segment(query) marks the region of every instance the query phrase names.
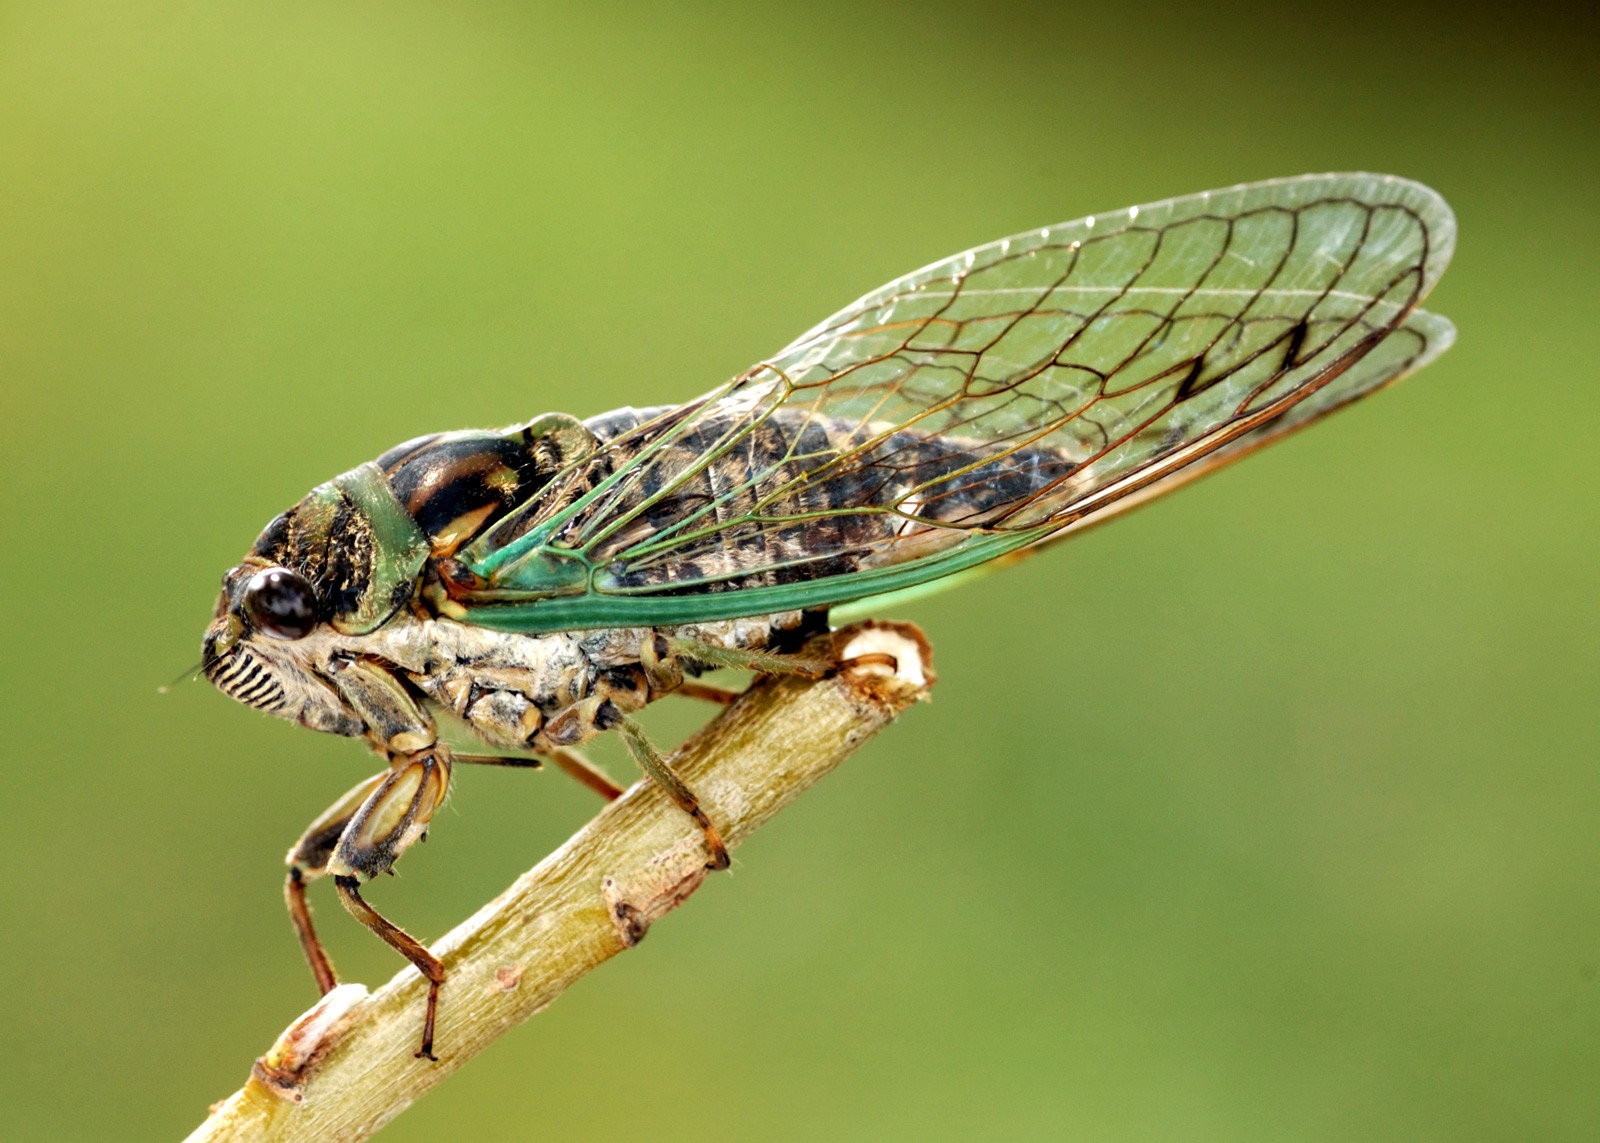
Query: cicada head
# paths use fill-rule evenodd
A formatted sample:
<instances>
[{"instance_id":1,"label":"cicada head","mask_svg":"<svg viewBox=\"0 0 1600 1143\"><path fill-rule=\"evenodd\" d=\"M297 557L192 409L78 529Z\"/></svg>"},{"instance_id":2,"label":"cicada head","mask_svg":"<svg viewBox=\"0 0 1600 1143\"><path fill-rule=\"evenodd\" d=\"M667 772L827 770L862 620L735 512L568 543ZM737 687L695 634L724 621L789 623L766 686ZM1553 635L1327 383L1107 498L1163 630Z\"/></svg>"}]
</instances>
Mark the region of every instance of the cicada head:
<instances>
[{"instance_id":1,"label":"cicada head","mask_svg":"<svg viewBox=\"0 0 1600 1143\"><path fill-rule=\"evenodd\" d=\"M369 463L320 486L267 526L244 561L228 572L203 645L203 673L214 685L240 702L318 730L355 736L367 729L330 680L340 655L349 653L356 642L391 619L408 602L429 552L429 543L397 500L382 472Z\"/></svg>"}]
</instances>

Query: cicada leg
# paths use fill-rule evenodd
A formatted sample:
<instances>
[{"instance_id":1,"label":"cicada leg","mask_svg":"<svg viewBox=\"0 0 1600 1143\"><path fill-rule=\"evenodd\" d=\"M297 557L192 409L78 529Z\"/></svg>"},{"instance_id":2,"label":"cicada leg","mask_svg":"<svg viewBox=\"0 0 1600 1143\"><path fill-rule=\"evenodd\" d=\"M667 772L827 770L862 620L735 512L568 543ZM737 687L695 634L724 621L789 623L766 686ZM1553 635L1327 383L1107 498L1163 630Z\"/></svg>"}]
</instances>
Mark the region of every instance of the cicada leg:
<instances>
[{"instance_id":1,"label":"cicada leg","mask_svg":"<svg viewBox=\"0 0 1600 1143\"><path fill-rule=\"evenodd\" d=\"M335 876L334 881L342 902L350 913L413 964L429 982L429 987L421 1045L413 1056L438 1062L432 1050L434 1038L439 992L447 974L443 964L419 942L375 910L360 896L358 879L353 876Z\"/></svg>"},{"instance_id":2,"label":"cicada leg","mask_svg":"<svg viewBox=\"0 0 1600 1143\"><path fill-rule=\"evenodd\" d=\"M599 695L592 695L554 715L543 725L530 747L558 762L562 753L570 753L574 761L583 758L570 750L569 743L585 741L596 733L615 728L619 729L630 752L642 768L703 829L711 855L710 868L719 870L729 867L728 851L719 831L702 810L697 797L670 768L636 722L609 699Z\"/></svg>"},{"instance_id":3,"label":"cicada leg","mask_svg":"<svg viewBox=\"0 0 1600 1143\"><path fill-rule=\"evenodd\" d=\"M594 791L607 801L614 800L624 792L624 788L615 782L582 752L568 747L556 747L547 751L546 756L561 771Z\"/></svg>"},{"instance_id":4,"label":"cicada leg","mask_svg":"<svg viewBox=\"0 0 1600 1143\"><path fill-rule=\"evenodd\" d=\"M634 719L623 716L617 725L630 752L645 772L702 828L711 857L708 867L714 870L727 869L730 864L728 851L720 831L703 811L695 794L671 769Z\"/></svg>"},{"instance_id":5,"label":"cicada leg","mask_svg":"<svg viewBox=\"0 0 1600 1143\"><path fill-rule=\"evenodd\" d=\"M301 946L322 994L326 994L337 986L337 977L326 952L316 934L305 895L306 884L323 876L339 839L356 813L377 787L389 777L391 771L384 771L360 783L344 794L309 826L287 855L288 872L285 885L286 903Z\"/></svg>"},{"instance_id":6,"label":"cicada leg","mask_svg":"<svg viewBox=\"0 0 1600 1143\"><path fill-rule=\"evenodd\" d=\"M695 681L684 681L672 693L686 697L709 702L722 706L729 706L741 696L742 692L727 688Z\"/></svg>"},{"instance_id":7,"label":"cicada leg","mask_svg":"<svg viewBox=\"0 0 1600 1143\"><path fill-rule=\"evenodd\" d=\"M655 649L662 659L687 660L713 667L748 670L764 674L791 675L815 679L827 677L847 668L872 664L894 668L898 665L891 654L875 652L842 660L834 660L823 655L729 648L686 639L657 636Z\"/></svg>"},{"instance_id":8,"label":"cicada leg","mask_svg":"<svg viewBox=\"0 0 1600 1143\"><path fill-rule=\"evenodd\" d=\"M446 975L445 967L422 944L373 909L359 894L359 884L389 870L403 851L425 834L428 821L443 802L449 784L449 760L442 748L434 747L398 758L351 814L326 863L326 872L332 874L341 900L349 912L414 965L430 983L421 1044L415 1056L435 1060L432 1050L439 992Z\"/></svg>"},{"instance_id":9,"label":"cicada leg","mask_svg":"<svg viewBox=\"0 0 1600 1143\"><path fill-rule=\"evenodd\" d=\"M608 801L614 800L624 792L607 774L578 750L566 747L548 747L542 751L543 758L531 758L511 756L452 753L454 762L533 769L541 767L544 760L548 760L565 774L575 779Z\"/></svg>"},{"instance_id":10,"label":"cicada leg","mask_svg":"<svg viewBox=\"0 0 1600 1143\"><path fill-rule=\"evenodd\" d=\"M761 673L823 678L843 668L865 662L882 660L894 667L893 656L874 654L837 662L823 655L731 648L668 636L658 632L643 641L640 650L640 663L652 693L681 693L726 705L739 696L719 688L684 680L684 662L706 666L750 670ZM701 827L711 854L710 869L727 869L730 857L720 831L705 813L693 791L676 775L639 726L623 712L601 708L594 711L593 724L602 729L615 725L640 766ZM567 713L575 724L583 720L583 712L577 706Z\"/></svg>"},{"instance_id":11,"label":"cicada leg","mask_svg":"<svg viewBox=\"0 0 1600 1143\"><path fill-rule=\"evenodd\" d=\"M709 667L749 670L761 673L821 678L839 666L828 658L812 654L731 648L709 643L658 634L643 643L641 654L647 673L651 673L653 662L663 664L654 670L664 674L670 671L682 679L682 663L687 661Z\"/></svg>"}]
</instances>

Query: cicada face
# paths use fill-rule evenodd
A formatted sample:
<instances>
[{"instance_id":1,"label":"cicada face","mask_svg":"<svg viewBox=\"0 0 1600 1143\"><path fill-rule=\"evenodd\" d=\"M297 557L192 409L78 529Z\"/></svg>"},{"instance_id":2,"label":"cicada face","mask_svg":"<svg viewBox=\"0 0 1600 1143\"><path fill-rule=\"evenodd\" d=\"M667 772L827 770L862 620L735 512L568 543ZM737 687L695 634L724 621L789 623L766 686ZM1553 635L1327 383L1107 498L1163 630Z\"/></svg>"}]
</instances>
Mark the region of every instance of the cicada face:
<instances>
[{"instance_id":1,"label":"cicada face","mask_svg":"<svg viewBox=\"0 0 1600 1143\"><path fill-rule=\"evenodd\" d=\"M203 675L219 689L241 703L317 730L349 736L363 735L365 724L330 681L339 654L333 634L324 622L319 586L302 574L255 554L225 575L213 618L203 639Z\"/></svg>"}]
</instances>

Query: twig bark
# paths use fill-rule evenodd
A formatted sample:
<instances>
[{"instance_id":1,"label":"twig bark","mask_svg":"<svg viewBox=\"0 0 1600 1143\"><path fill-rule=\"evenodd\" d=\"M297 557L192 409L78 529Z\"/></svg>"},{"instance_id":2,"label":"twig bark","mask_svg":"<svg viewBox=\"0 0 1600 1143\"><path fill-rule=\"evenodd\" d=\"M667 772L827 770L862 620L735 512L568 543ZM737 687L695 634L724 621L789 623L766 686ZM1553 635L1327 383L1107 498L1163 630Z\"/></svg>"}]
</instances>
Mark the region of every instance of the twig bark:
<instances>
[{"instance_id":1,"label":"twig bark","mask_svg":"<svg viewBox=\"0 0 1600 1143\"><path fill-rule=\"evenodd\" d=\"M506 1031L542 1010L581 976L640 940L653 922L683 902L707 876L703 834L658 788L644 780L613 802L568 842L432 947L450 971L441 999L436 1064L413 1059L425 991L421 977L409 967L372 995L360 984L343 984L290 1026L254 1067L244 1087L215 1107L189 1140L356 1140L366 1138ZM733 847L929 691L933 680L927 642L911 625L864 622L831 635L837 660L866 659L822 681L765 678L675 753L671 760Z\"/></svg>"}]
</instances>

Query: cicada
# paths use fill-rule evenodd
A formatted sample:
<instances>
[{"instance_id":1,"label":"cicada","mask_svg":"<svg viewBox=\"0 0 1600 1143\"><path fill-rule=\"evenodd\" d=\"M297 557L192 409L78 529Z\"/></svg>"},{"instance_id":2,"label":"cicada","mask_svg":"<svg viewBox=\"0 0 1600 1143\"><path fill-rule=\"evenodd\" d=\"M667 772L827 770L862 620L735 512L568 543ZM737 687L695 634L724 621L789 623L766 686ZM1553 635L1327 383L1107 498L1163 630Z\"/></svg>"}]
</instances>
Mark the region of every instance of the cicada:
<instances>
[{"instance_id":1,"label":"cicada","mask_svg":"<svg viewBox=\"0 0 1600 1143\"><path fill-rule=\"evenodd\" d=\"M863 609L1007 562L1161 494L1336 411L1439 355L1454 338L1448 321L1416 308L1447 267L1456 228L1448 205L1427 187L1389 175L1335 174L1282 179L1192 195L1021 233L936 262L868 294L729 381L684 404L577 417L549 412L505 429L422 435L321 485L266 527L242 563L228 572L203 647L203 675L237 701L314 729L362 739L384 760L380 771L339 798L289 850L286 898L301 944L324 993L337 979L309 918L305 884L329 874L345 907L417 967L430 983L419 1056L430 1058L443 964L362 898L361 889L423 835L446 796L455 763L552 761L609 797L619 790L576 751L596 733L619 728L636 759L703 831L709 867L728 864L718 827L633 721L642 706L673 691L706 691L692 679L707 667L809 673L827 669L803 649L838 607ZM489 752L452 752L435 729L441 710L464 723Z\"/></svg>"}]
</instances>

